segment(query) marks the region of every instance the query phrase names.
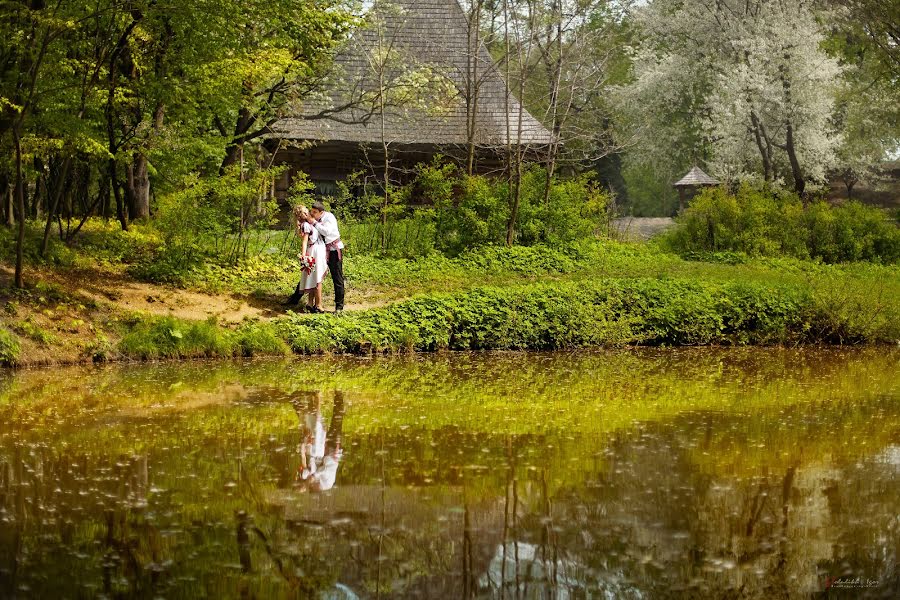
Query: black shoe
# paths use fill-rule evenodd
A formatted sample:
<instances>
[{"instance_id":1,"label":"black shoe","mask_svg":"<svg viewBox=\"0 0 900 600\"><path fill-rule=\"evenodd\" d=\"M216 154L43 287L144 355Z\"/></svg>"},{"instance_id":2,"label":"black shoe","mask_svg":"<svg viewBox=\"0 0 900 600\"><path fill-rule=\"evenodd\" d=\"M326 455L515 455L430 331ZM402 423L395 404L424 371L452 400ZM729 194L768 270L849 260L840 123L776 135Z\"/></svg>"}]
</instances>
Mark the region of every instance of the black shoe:
<instances>
[{"instance_id":1,"label":"black shoe","mask_svg":"<svg viewBox=\"0 0 900 600\"><path fill-rule=\"evenodd\" d=\"M338 315L342 314L344 310L343 307L336 307L334 313L334 314Z\"/></svg>"},{"instance_id":2,"label":"black shoe","mask_svg":"<svg viewBox=\"0 0 900 600\"><path fill-rule=\"evenodd\" d=\"M285 306L291 306L299 304L299 302L302 296L296 294L292 294L289 298L282 303Z\"/></svg>"}]
</instances>

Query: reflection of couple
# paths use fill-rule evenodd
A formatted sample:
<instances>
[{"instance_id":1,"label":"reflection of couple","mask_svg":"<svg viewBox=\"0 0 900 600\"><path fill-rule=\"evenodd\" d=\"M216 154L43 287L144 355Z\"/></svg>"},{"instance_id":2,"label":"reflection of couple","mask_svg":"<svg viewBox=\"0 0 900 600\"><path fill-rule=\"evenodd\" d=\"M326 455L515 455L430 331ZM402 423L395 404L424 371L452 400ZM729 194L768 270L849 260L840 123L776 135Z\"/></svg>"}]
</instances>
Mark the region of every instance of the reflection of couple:
<instances>
[{"instance_id":1,"label":"reflection of couple","mask_svg":"<svg viewBox=\"0 0 900 600\"><path fill-rule=\"evenodd\" d=\"M335 301L335 312L343 311L344 304L343 245L335 215L325 210L323 203L316 201L309 209L302 205L295 206L294 213L297 225L297 233L302 239L302 254L303 266L301 278L294 292L287 300L285 304L294 305L299 303L305 293L309 295L305 308L307 312L322 313L322 284L326 272L330 272L334 287Z\"/></svg>"},{"instance_id":2,"label":"reflection of couple","mask_svg":"<svg viewBox=\"0 0 900 600\"><path fill-rule=\"evenodd\" d=\"M342 439L342 429L345 410L343 392L335 391L334 408L327 433L324 427L321 409L322 399L321 391L309 394L305 403L295 399L292 403L300 421L300 446L301 462L297 469L297 479L304 488L313 491L325 491L331 489L335 484L338 467L343 454Z\"/></svg>"}]
</instances>

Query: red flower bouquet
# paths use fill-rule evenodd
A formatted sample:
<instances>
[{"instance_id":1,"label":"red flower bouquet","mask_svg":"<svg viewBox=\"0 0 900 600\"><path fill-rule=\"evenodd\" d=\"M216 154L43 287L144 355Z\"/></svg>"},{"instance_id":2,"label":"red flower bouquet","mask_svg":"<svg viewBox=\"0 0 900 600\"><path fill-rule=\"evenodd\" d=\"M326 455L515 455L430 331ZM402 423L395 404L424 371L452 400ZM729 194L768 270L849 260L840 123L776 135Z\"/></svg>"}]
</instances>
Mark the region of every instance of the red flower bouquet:
<instances>
[{"instance_id":1,"label":"red flower bouquet","mask_svg":"<svg viewBox=\"0 0 900 600\"><path fill-rule=\"evenodd\" d=\"M306 273L311 273L315 267L316 261L314 256L306 255L300 256L302 268Z\"/></svg>"}]
</instances>

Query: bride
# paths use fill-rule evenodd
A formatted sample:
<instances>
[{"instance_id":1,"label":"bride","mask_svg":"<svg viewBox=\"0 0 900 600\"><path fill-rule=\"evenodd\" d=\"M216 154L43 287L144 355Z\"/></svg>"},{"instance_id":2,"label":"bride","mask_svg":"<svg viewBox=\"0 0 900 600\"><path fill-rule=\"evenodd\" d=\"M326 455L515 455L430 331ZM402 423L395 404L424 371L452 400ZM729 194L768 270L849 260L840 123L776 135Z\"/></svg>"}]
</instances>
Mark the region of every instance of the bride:
<instances>
[{"instance_id":1,"label":"bride","mask_svg":"<svg viewBox=\"0 0 900 600\"><path fill-rule=\"evenodd\" d=\"M321 307L322 303L322 283L328 270L326 247L324 240L316 229L309 222L309 212L306 206L300 205L295 207L294 214L297 221L297 233L302 237L302 249L303 265L301 279L297 290L308 294L308 299L306 307L307 312L316 313L324 313Z\"/></svg>"}]
</instances>

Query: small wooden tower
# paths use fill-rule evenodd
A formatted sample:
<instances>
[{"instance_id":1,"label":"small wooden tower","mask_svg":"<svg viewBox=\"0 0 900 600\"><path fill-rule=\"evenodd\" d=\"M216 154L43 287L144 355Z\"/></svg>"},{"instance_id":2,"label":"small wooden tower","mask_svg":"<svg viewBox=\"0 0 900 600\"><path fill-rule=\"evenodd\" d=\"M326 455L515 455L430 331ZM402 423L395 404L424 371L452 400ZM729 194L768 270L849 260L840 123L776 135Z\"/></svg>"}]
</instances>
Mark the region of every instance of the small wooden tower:
<instances>
[{"instance_id":1,"label":"small wooden tower","mask_svg":"<svg viewBox=\"0 0 900 600\"><path fill-rule=\"evenodd\" d=\"M679 213L684 210L687 200L694 196L698 188L718 186L721 182L709 176L698 167L694 165L685 176L673 185L678 190L679 196ZM687 195L690 191L690 196Z\"/></svg>"}]
</instances>

